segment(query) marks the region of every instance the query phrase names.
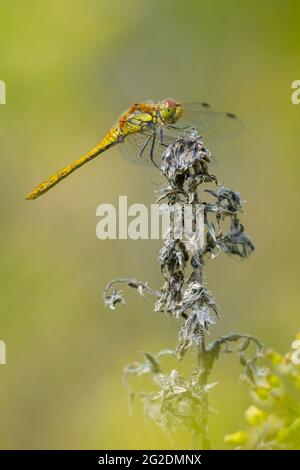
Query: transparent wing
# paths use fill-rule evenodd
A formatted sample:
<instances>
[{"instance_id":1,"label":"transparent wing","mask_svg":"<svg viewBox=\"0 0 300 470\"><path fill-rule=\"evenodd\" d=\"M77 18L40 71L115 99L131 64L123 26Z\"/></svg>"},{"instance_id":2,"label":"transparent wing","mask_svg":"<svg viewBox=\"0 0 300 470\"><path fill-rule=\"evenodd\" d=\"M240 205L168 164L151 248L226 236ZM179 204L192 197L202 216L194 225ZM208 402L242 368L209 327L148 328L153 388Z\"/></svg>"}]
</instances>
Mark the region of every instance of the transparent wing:
<instances>
[{"instance_id":1,"label":"transparent wing","mask_svg":"<svg viewBox=\"0 0 300 470\"><path fill-rule=\"evenodd\" d=\"M234 114L230 112L216 112L206 101L201 103L189 103L183 104L183 115L178 122L178 126L182 127L186 126L190 126L194 127L198 130L199 134L204 136L205 140L212 141L222 140L238 136L243 131L245 127L242 121Z\"/></svg>"},{"instance_id":2,"label":"transparent wing","mask_svg":"<svg viewBox=\"0 0 300 470\"><path fill-rule=\"evenodd\" d=\"M141 132L129 135L125 139L118 147L124 158L132 163L150 166L161 165L161 156L167 146L174 142L179 136L186 135L192 127L196 128L199 134L204 137L204 145L214 142L232 138L239 135L244 129L244 124L235 114L228 112L217 112L207 103L204 102L200 103L191 103L183 104L183 114L173 128L157 125L156 130L152 127L146 128Z\"/></svg>"},{"instance_id":3,"label":"transparent wing","mask_svg":"<svg viewBox=\"0 0 300 470\"><path fill-rule=\"evenodd\" d=\"M125 138L123 142L118 145L119 150L124 158L132 163L137 164L150 166L161 165L161 156L167 146L174 142L178 136L178 130L166 129L157 125L156 134L153 129L145 129L144 131L129 135Z\"/></svg>"}]
</instances>

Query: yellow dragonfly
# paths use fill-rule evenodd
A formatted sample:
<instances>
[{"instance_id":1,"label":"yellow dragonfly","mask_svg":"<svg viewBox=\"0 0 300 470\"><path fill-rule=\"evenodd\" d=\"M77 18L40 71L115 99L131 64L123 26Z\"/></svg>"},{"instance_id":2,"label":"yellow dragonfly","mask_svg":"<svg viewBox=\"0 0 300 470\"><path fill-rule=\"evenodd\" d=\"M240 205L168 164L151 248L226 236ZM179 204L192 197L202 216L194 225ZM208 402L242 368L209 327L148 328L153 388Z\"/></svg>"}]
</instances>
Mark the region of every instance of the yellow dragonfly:
<instances>
[{"instance_id":1,"label":"yellow dragonfly","mask_svg":"<svg viewBox=\"0 0 300 470\"><path fill-rule=\"evenodd\" d=\"M46 192L74 171L111 147L117 145L125 157L135 163L149 164L159 167L159 161L163 150L187 129L196 128L201 135L210 130L219 122L218 139L221 134L229 135L238 133L242 125L236 114L215 112L207 102L182 104L172 98L168 98L159 102L146 102L135 104L127 109L120 117L116 125L112 127L98 144L83 156L46 179L33 189L25 198L30 200L35 199Z\"/></svg>"}]
</instances>

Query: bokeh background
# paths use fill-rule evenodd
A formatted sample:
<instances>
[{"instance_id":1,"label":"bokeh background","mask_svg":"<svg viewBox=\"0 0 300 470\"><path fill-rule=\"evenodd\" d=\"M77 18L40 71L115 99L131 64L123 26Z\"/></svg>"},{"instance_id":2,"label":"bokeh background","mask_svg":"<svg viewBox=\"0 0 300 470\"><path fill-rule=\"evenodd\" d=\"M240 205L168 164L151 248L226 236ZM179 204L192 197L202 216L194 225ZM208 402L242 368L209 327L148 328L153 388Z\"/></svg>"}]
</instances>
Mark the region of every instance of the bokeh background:
<instances>
[{"instance_id":1,"label":"bokeh background","mask_svg":"<svg viewBox=\"0 0 300 470\"><path fill-rule=\"evenodd\" d=\"M111 312L103 307L102 290L108 281L120 275L133 275L159 288L162 280L155 260L161 241L99 241L95 234L97 205L104 201L117 204L119 195L128 195L128 202L153 203L160 179L155 171L129 164L114 149L81 169L37 201L25 201L24 196L39 181L79 156L96 143L121 112L130 104L145 99L173 96L183 101L210 101L216 109L236 112L245 123L245 132L236 139L215 146L218 163L214 170L226 185L240 191L247 202L243 220L258 249L248 261L240 262L221 256L209 264L206 281L221 307L222 319L214 330L216 335L235 331L253 333L266 344L285 352L299 327L299 137L300 107L291 103L291 82L300 78L299 23L300 5L297 0L242 1L238 0L133 0L126 2L119 0L12 1L0 4L1 58L0 79L7 83L7 104L0 106L1 297L0 338L7 344L7 365L0 367L0 447L9 449L68 448L189 448L189 438L183 433L177 434L174 443L155 425L145 421L139 405L129 416L126 391L121 384L122 367L139 357L139 351L155 351L176 345L178 326L162 315L152 313L153 299L144 300L128 291L127 307ZM239 382L240 369L234 357L225 357L215 370L211 381L220 381L211 394L211 405L217 411L210 419L215 448L222 448L224 435L244 425L243 409L250 403L248 392Z\"/></svg>"}]
</instances>

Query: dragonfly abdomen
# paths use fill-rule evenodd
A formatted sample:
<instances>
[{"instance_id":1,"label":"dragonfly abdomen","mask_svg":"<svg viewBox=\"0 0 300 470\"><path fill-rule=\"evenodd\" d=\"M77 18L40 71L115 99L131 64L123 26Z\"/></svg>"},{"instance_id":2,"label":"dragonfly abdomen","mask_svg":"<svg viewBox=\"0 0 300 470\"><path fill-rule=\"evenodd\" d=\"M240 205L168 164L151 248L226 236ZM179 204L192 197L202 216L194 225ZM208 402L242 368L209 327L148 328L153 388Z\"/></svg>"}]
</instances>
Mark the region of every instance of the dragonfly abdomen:
<instances>
[{"instance_id":1,"label":"dragonfly abdomen","mask_svg":"<svg viewBox=\"0 0 300 470\"><path fill-rule=\"evenodd\" d=\"M120 130L118 126L111 129L101 141L101 142L80 158L75 161L56 173L46 179L41 183L32 191L26 196L26 199L35 199L46 192L74 171L82 166L89 161L93 159L101 153L119 142Z\"/></svg>"}]
</instances>

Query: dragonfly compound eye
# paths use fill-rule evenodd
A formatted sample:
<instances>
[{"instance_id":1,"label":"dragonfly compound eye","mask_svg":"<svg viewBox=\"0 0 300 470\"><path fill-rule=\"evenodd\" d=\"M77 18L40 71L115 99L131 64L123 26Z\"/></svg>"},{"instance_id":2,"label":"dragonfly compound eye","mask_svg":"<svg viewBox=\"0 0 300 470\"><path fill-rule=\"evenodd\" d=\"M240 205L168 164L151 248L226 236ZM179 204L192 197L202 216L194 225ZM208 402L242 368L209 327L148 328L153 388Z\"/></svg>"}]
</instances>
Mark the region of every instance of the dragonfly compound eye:
<instances>
[{"instance_id":1,"label":"dragonfly compound eye","mask_svg":"<svg viewBox=\"0 0 300 470\"><path fill-rule=\"evenodd\" d=\"M167 99L165 99L162 103L160 107L160 113L163 120L167 122L173 122L174 117L176 112L176 109L177 105L175 100L171 98Z\"/></svg>"},{"instance_id":2,"label":"dragonfly compound eye","mask_svg":"<svg viewBox=\"0 0 300 470\"><path fill-rule=\"evenodd\" d=\"M177 104L175 100L171 98L169 98L164 100L164 105L168 108L172 109L176 109L176 104Z\"/></svg>"}]
</instances>

